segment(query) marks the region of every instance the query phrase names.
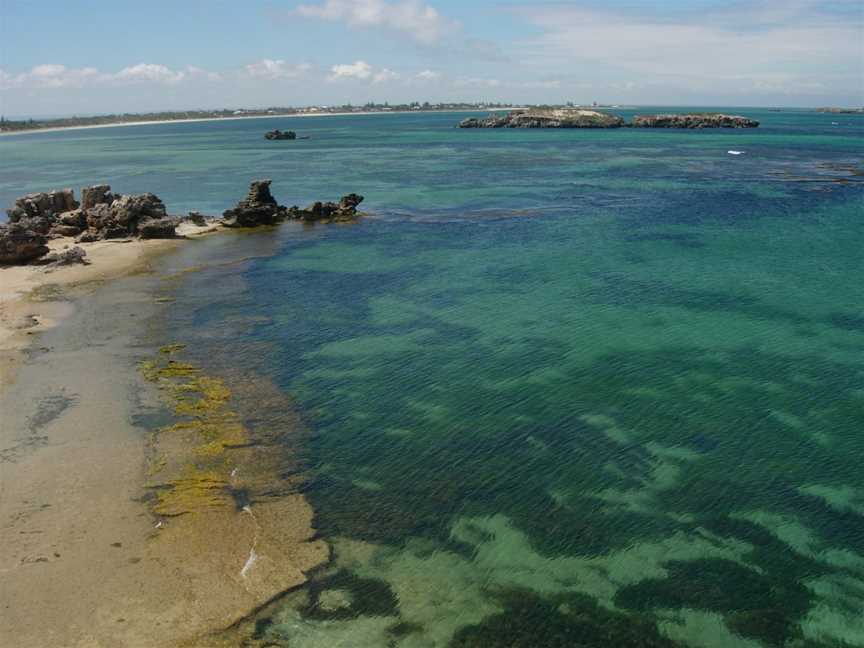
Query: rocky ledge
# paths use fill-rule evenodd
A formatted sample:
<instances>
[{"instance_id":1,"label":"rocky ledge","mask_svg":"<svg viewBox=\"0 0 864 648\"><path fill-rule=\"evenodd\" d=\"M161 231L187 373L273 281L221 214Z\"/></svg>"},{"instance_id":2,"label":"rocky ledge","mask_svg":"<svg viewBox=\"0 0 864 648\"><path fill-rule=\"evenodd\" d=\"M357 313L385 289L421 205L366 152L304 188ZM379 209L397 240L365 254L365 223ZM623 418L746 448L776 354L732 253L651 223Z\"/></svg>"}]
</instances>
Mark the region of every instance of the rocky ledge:
<instances>
[{"instance_id":1,"label":"rocky ledge","mask_svg":"<svg viewBox=\"0 0 864 648\"><path fill-rule=\"evenodd\" d=\"M316 202L305 208L280 206L270 191L271 179L252 181L246 197L238 203L236 207L225 211L221 223L227 227L255 227L265 225L273 225L289 219L310 222L338 222L353 221L360 215L357 209L364 197L353 193L342 197L338 203L330 202Z\"/></svg>"},{"instance_id":2,"label":"rocky ledge","mask_svg":"<svg viewBox=\"0 0 864 648\"><path fill-rule=\"evenodd\" d=\"M634 117L631 127L640 128L665 128L688 129L717 128L754 128L759 126L759 121L741 116L716 113L697 113L693 114L677 114L643 115Z\"/></svg>"},{"instance_id":3,"label":"rocky ledge","mask_svg":"<svg viewBox=\"0 0 864 648\"><path fill-rule=\"evenodd\" d=\"M597 111L566 108L558 109L541 109L517 110L503 115L494 114L482 119L474 118L468 118L459 123L459 128L618 128L625 125L624 119L615 115Z\"/></svg>"},{"instance_id":4,"label":"rocky ledge","mask_svg":"<svg viewBox=\"0 0 864 648\"><path fill-rule=\"evenodd\" d=\"M294 131L282 131L276 128L275 130L267 132L264 137L269 140L294 140L298 137Z\"/></svg>"}]
</instances>

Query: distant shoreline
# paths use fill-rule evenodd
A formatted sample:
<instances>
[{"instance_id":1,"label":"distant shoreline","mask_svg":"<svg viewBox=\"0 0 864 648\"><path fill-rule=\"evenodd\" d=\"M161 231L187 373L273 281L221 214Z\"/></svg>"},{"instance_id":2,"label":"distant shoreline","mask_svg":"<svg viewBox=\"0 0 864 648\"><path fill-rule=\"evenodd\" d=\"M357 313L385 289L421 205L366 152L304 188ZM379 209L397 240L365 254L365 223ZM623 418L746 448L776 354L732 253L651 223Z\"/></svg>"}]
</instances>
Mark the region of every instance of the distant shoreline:
<instances>
[{"instance_id":1,"label":"distant shoreline","mask_svg":"<svg viewBox=\"0 0 864 648\"><path fill-rule=\"evenodd\" d=\"M292 114L258 115L180 119L150 120L71 126L64 126L28 129L16 131L0 132L0 137L72 130L82 130L102 128L114 128L128 126L155 125L164 124L226 121L264 119L310 118L315 117L346 116L384 115L403 114L424 114L433 113L440 114L470 112L483 112L487 109L474 111L467 110L433 110L411 111L377 111L343 112L300 113ZM489 109L490 112L506 110L517 110L523 108L519 106L497 109Z\"/></svg>"}]
</instances>

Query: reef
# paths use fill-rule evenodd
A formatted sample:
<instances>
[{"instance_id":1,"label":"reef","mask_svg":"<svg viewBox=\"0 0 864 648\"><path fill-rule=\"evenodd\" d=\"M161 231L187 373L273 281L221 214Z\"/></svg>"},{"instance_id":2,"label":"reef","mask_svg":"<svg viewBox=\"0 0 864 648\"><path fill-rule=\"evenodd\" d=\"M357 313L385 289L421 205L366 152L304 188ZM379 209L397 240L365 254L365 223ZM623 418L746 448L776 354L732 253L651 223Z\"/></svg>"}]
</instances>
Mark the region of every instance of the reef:
<instances>
[{"instance_id":1,"label":"reef","mask_svg":"<svg viewBox=\"0 0 864 648\"><path fill-rule=\"evenodd\" d=\"M636 616L613 612L600 607L589 597L578 594L562 594L545 598L526 590L515 589L501 593L498 597L504 611L488 617L479 624L468 626L458 631L449 644L449 648L512 648L544 646L551 648L595 648L617 646L626 646L634 648L677 648L680 644L662 636L654 624Z\"/></svg>"},{"instance_id":2,"label":"reef","mask_svg":"<svg viewBox=\"0 0 864 648\"><path fill-rule=\"evenodd\" d=\"M474 118L468 118L459 123L459 128L618 128L625 125L624 119L615 115L599 111L565 108L554 109L536 109L512 111L504 115L494 114L482 119Z\"/></svg>"},{"instance_id":3,"label":"reef","mask_svg":"<svg viewBox=\"0 0 864 648\"><path fill-rule=\"evenodd\" d=\"M329 552L324 542L316 539L311 523L312 512L299 490L301 481L285 462L291 448L286 442L293 430L289 426L252 430L232 406L232 392L222 378L207 375L195 364L177 359L185 350L182 344L164 346L155 357L140 364L143 376L157 387L162 399L172 412L176 421L151 432L147 442L146 478L149 495L144 499L156 521L150 548L152 558L177 573L177 586L185 591L183 597L207 602L195 608L204 628L223 628L244 618L275 597L305 582L306 572L326 561Z\"/></svg>"}]
</instances>

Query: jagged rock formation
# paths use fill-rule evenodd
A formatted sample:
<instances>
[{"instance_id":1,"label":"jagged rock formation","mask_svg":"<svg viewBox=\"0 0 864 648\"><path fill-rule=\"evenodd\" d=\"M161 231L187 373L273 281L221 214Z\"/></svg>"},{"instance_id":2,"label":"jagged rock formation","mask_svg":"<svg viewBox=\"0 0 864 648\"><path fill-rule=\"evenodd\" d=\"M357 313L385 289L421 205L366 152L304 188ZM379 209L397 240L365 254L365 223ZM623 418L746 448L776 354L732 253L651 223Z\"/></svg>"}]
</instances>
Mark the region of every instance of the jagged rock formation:
<instances>
[{"instance_id":1,"label":"jagged rock formation","mask_svg":"<svg viewBox=\"0 0 864 648\"><path fill-rule=\"evenodd\" d=\"M759 121L741 116L716 113L697 113L695 114L682 114L641 115L634 118L632 126L636 128L667 128L690 129L713 128L754 128L759 126Z\"/></svg>"},{"instance_id":2,"label":"jagged rock formation","mask_svg":"<svg viewBox=\"0 0 864 648\"><path fill-rule=\"evenodd\" d=\"M44 234L36 232L19 222L13 222L8 224L0 225L0 264L4 265L19 264L25 264L46 254L49 250L46 244L47 239Z\"/></svg>"},{"instance_id":3,"label":"jagged rock formation","mask_svg":"<svg viewBox=\"0 0 864 648\"><path fill-rule=\"evenodd\" d=\"M494 114L482 119L474 118L468 118L459 123L459 128L617 128L625 125L624 120L616 115L597 111L568 108L558 108L554 109L534 109L513 111L504 115Z\"/></svg>"},{"instance_id":4,"label":"jagged rock formation","mask_svg":"<svg viewBox=\"0 0 864 648\"><path fill-rule=\"evenodd\" d=\"M239 202L235 208L227 210L223 213L222 223L227 227L254 227L262 225L272 225L285 220L288 216L287 208L278 204L270 191L271 179L253 181L245 198Z\"/></svg>"},{"instance_id":5,"label":"jagged rock formation","mask_svg":"<svg viewBox=\"0 0 864 648\"><path fill-rule=\"evenodd\" d=\"M297 138L295 131L286 131L284 132L277 129L274 130L266 133L265 138L269 140L293 140Z\"/></svg>"},{"instance_id":6,"label":"jagged rock formation","mask_svg":"<svg viewBox=\"0 0 864 648\"><path fill-rule=\"evenodd\" d=\"M7 210L10 224L3 229L3 263L25 263L48 253L45 243L48 238L77 237L79 242L90 242L103 239L139 236L143 238L170 238L175 236L176 220L168 217L163 202L152 193L125 195L113 194L107 184L82 189L80 206L71 189L30 194L17 199L13 207Z\"/></svg>"},{"instance_id":7,"label":"jagged rock formation","mask_svg":"<svg viewBox=\"0 0 864 648\"><path fill-rule=\"evenodd\" d=\"M338 203L330 202L316 202L305 208L294 206L287 208L279 204L270 192L271 179L252 181L247 197L240 201L235 208L224 211L222 224L228 227L254 227L262 225L273 225L288 219L300 220L310 222L350 221L358 217L357 207L365 198L354 193L342 197Z\"/></svg>"}]
</instances>

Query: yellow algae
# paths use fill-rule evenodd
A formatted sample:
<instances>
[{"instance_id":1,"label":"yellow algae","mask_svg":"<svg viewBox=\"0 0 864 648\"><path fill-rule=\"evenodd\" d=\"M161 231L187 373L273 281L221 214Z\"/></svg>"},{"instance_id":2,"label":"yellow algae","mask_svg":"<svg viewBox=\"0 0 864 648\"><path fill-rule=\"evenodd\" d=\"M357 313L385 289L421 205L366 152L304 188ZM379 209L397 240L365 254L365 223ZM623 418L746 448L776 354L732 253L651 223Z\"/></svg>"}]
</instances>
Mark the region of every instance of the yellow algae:
<instances>
[{"instance_id":1,"label":"yellow algae","mask_svg":"<svg viewBox=\"0 0 864 648\"><path fill-rule=\"evenodd\" d=\"M156 482L150 485L157 491L153 511L158 514L173 516L220 507L234 507L229 488L235 464L226 457L226 449L249 445L249 436L239 417L229 406L231 392L221 379L204 375L198 367L192 364L163 358L181 352L183 345L176 344L163 347L159 350L162 357L141 363L141 371L147 379L157 384L169 405L180 420L157 430L153 437L152 450L148 463L148 475Z\"/></svg>"}]
</instances>

